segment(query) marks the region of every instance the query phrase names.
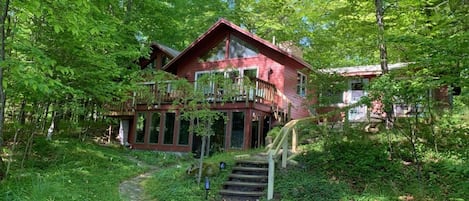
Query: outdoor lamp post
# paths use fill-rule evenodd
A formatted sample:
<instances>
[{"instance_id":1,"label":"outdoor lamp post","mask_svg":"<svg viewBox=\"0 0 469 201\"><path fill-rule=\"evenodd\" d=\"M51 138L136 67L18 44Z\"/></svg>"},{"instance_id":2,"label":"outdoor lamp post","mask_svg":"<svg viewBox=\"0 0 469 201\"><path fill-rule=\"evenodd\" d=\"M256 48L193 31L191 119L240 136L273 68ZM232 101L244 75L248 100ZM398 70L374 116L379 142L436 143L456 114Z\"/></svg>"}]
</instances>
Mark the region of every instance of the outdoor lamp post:
<instances>
[{"instance_id":1,"label":"outdoor lamp post","mask_svg":"<svg viewBox=\"0 0 469 201\"><path fill-rule=\"evenodd\" d=\"M222 161L223 162L220 162L219 166L220 170L222 170L226 168L226 163Z\"/></svg>"},{"instance_id":2,"label":"outdoor lamp post","mask_svg":"<svg viewBox=\"0 0 469 201\"><path fill-rule=\"evenodd\" d=\"M205 177L205 188L206 194L205 195L205 199L208 200L208 192L210 189L210 182L208 177Z\"/></svg>"}]
</instances>

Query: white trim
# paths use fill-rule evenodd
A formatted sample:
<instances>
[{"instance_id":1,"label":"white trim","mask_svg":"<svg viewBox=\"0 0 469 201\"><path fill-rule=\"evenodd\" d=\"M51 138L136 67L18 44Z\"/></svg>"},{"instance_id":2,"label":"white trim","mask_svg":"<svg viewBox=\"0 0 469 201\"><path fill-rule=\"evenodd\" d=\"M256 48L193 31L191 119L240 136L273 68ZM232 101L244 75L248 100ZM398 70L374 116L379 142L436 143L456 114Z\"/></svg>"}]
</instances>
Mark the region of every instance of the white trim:
<instances>
[{"instance_id":1,"label":"white trim","mask_svg":"<svg viewBox=\"0 0 469 201\"><path fill-rule=\"evenodd\" d=\"M157 84L153 81L148 81L146 82L140 82L137 84L144 85L152 85Z\"/></svg>"},{"instance_id":2,"label":"white trim","mask_svg":"<svg viewBox=\"0 0 469 201\"><path fill-rule=\"evenodd\" d=\"M298 76L297 79L298 80L299 80L299 83L297 83L296 94L300 96L301 97L306 97L307 95L307 89L306 84L307 86L307 79L308 81L306 74L303 73L299 71L297 71L297 75L300 75L299 79ZM298 86L300 86L300 91L298 91ZM301 94L303 88L304 92L302 93Z\"/></svg>"},{"instance_id":3,"label":"white trim","mask_svg":"<svg viewBox=\"0 0 469 201\"><path fill-rule=\"evenodd\" d=\"M349 81L347 94L344 98L346 97L347 100L344 99L344 103L350 105L358 102L361 97L366 96L367 96L367 91L363 88L368 84L369 80L368 78L363 78L361 79L354 79ZM352 122L359 122L368 119L368 109L366 105L362 105L352 108L350 108L348 112L348 120ZM352 90L352 84L354 84L355 83L361 83L363 87L361 90ZM357 99L353 98L353 91L362 92L363 94L359 97L355 97L359 99ZM355 110L357 113L356 115L354 112Z\"/></svg>"},{"instance_id":4,"label":"white trim","mask_svg":"<svg viewBox=\"0 0 469 201\"><path fill-rule=\"evenodd\" d=\"M333 68L321 69L318 71L325 73L337 73L341 74L356 73L365 73L365 72L373 74L382 74L381 65L365 65L363 66L353 66L347 67ZM401 63L389 64L388 67L389 70L393 70L403 68L409 65L409 64L413 64L413 62L408 62L410 63Z\"/></svg>"}]
</instances>

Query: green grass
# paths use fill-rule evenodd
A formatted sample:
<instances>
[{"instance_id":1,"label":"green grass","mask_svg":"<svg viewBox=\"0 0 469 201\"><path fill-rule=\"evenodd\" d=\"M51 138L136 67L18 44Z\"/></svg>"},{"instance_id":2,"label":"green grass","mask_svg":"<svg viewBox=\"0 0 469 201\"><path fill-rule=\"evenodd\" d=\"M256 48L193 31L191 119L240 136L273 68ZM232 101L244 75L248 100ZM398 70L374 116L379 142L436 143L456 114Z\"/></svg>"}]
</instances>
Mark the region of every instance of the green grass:
<instances>
[{"instance_id":1,"label":"green grass","mask_svg":"<svg viewBox=\"0 0 469 201\"><path fill-rule=\"evenodd\" d=\"M296 158L300 165L286 170L277 171L276 177L275 190L281 197L281 201L322 200L374 200L383 201L403 199L403 196L411 196L416 200L469 200L469 175L468 146L458 151L442 149L440 153L436 153L430 149L421 148L420 155L422 162L421 176L418 175L414 164L410 165L404 165L401 157L408 158L407 156L403 156L404 150L392 160L388 160L388 152L384 133L372 135L357 131L353 131L348 134L342 134L339 140L332 140L326 136L323 137L314 144L302 146L304 153ZM400 149L408 149L405 144L400 144Z\"/></svg>"},{"instance_id":2,"label":"green grass","mask_svg":"<svg viewBox=\"0 0 469 201\"><path fill-rule=\"evenodd\" d=\"M138 166L133 162L129 161L126 156L129 151L113 147L104 147L89 143L71 139L65 139L55 140L48 142L40 138L36 138L34 144L32 154L26 161L23 168L19 167L21 158L18 154L14 159L11 173L8 179L0 183L0 200L37 201L70 200L78 200L82 201L91 200L121 200L118 191L118 186L121 181L144 171L143 167Z\"/></svg>"},{"instance_id":3,"label":"green grass","mask_svg":"<svg viewBox=\"0 0 469 201\"><path fill-rule=\"evenodd\" d=\"M434 150L432 140L420 140L417 148L422 165L421 175L417 175L415 164L406 165L402 162L412 160L411 148L405 137L393 134L394 156L393 160L389 160L386 133L368 134L352 129L346 129L344 134L331 132L325 135L308 128L301 132L301 141L310 136L312 143L300 146L304 152L294 159L299 162L299 166L290 166L285 170L277 168L275 182L275 197L281 201L338 200L370 200L385 201L402 200L402 196L410 196L416 201L424 200L429 201L450 200L459 201L469 200L469 142L467 126L463 128L455 127L451 120L440 126L441 130L448 132L439 136L439 153ZM177 154L151 151L130 151L117 146L105 147L88 142L82 142L69 137L48 142L41 136L35 139L31 155L25 162L24 167L20 167L24 147L20 145L17 149L17 153L13 158L11 173L8 179L0 182L0 200L15 201L54 201L71 200L90 201L107 200L112 201L121 199L117 188L122 181L137 176L149 167L140 165L134 160L128 159L131 157L158 168L155 174L143 183L145 200L170 201L194 201L203 200L205 196L204 184L197 185L195 176L187 176L186 169L197 160L188 154ZM204 160L217 165L221 161L226 162L228 168L217 175L210 177L211 187L208 200L220 200L218 192L234 164L234 156L260 151L253 150L249 152L232 152L218 153Z\"/></svg>"}]
</instances>

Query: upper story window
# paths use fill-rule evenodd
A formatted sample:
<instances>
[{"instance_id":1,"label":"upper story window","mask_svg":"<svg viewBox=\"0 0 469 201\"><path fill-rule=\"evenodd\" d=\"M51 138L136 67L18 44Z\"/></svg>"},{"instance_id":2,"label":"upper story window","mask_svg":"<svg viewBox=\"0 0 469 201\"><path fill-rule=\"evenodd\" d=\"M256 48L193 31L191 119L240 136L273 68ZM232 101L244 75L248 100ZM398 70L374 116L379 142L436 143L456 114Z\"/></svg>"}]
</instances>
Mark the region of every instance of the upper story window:
<instances>
[{"instance_id":1,"label":"upper story window","mask_svg":"<svg viewBox=\"0 0 469 201\"><path fill-rule=\"evenodd\" d=\"M220 60L240 58L245 58L254 57L258 55L258 50L249 44L244 41L233 35L229 35L229 37L224 38L219 44L214 47L204 55L199 58L203 62L220 61Z\"/></svg>"},{"instance_id":2,"label":"upper story window","mask_svg":"<svg viewBox=\"0 0 469 201\"><path fill-rule=\"evenodd\" d=\"M257 49L256 49L244 41L232 35L230 36L229 51L229 58L245 58L257 56L258 52Z\"/></svg>"},{"instance_id":3,"label":"upper story window","mask_svg":"<svg viewBox=\"0 0 469 201\"><path fill-rule=\"evenodd\" d=\"M226 38L225 38L217 45L200 58L201 61L206 62L217 61L224 60L226 57Z\"/></svg>"},{"instance_id":4,"label":"upper story window","mask_svg":"<svg viewBox=\"0 0 469 201\"><path fill-rule=\"evenodd\" d=\"M196 89L201 91L205 94L213 94L220 90L224 90L220 86L216 86L227 81L231 84L241 84L242 80L246 81L249 80L249 83L255 83L257 78L257 68L253 67L249 67L247 68L243 68L230 70L220 71L222 70L216 71L199 71L195 73L195 77L196 81L195 83Z\"/></svg>"},{"instance_id":5,"label":"upper story window","mask_svg":"<svg viewBox=\"0 0 469 201\"><path fill-rule=\"evenodd\" d=\"M306 75L300 72L298 72L298 74L297 81L298 79L297 88L297 94L302 97L305 97L306 95L306 88L307 80Z\"/></svg>"}]
</instances>

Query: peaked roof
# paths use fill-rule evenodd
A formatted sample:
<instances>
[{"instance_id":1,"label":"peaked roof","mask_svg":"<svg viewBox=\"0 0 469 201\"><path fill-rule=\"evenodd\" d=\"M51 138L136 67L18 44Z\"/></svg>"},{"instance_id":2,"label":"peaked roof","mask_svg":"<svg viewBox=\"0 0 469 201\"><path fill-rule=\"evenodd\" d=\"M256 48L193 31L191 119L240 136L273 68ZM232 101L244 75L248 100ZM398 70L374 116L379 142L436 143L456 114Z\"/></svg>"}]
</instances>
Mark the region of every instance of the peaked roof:
<instances>
[{"instance_id":1,"label":"peaked roof","mask_svg":"<svg viewBox=\"0 0 469 201\"><path fill-rule=\"evenodd\" d=\"M190 55L202 48L206 48L203 44L209 43L213 40L220 39L218 35L222 35L226 33L236 33L248 39L246 42L253 44L257 47L262 47L259 49L269 50L273 52L276 56L272 58L278 62L286 59L305 67L312 69L312 66L301 59L271 43L240 27L229 21L222 18L213 25L203 34L184 50L176 57L163 67L163 69L168 70L175 67L186 59L191 57Z\"/></svg>"},{"instance_id":2,"label":"peaked roof","mask_svg":"<svg viewBox=\"0 0 469 201\"><path fill-rule=\"evenodd\" d=\"M180 51L175 50L162 44L156 42L152 42L151 47L156 47L165 53L169 56L171 56L173 58L177 57L180 53Z\"/></svg>"},{"instance_id":3,"label":"peaked roof","mask_svg":"<svg viewBox=\"0 0 469 201\"><path fill-rule=\"evenodd\" d=\"M138 60L139 63L142 68L146 66L153 61L156 57L153 53L158 50L162 52L172 59L176 57L180 54L180 52L164 45L156 42L152 42L150 46L151 48L150 58L146 58L142 57Z\"/></svg>"}]
</instances>

